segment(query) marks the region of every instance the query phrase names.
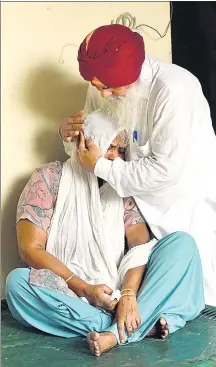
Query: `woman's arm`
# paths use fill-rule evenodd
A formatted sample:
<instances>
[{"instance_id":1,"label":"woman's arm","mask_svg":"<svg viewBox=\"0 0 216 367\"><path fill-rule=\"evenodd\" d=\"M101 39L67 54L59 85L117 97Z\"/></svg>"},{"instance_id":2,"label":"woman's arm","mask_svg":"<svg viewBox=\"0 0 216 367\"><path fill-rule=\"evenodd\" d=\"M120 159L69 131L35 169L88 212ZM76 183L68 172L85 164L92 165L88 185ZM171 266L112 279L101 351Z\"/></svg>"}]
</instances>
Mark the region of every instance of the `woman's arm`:
<instances>
[{"instance_id":1,"label":"woman's arm","mask_svg":"<svg viewBox=\"0 0 216 367\"><path fill-rule=\"evenodd\" d=\"M125 341L125 336L124 331L126 327L129 338L133 332L137 330L140 326L141 322L138 305L136 298L136 295L139 289L144 273L145 269L145 265L128 270L125 276L122 288L122 290L131 290L134 292L127 291L123 292L121 297L117 306L116 316L114 322L117 321L118 325L118 329L120 340L123 344Z\"/></svg>"},{"instance_id":2,"label":"woman's arm","mask_svg":"<svg viewBox=\"0 0 216 367\"><path fill-rule=\"evenodd\" d=\"M47 252L45 250L47 239L47 232L51 222L57 197L62 171L62 163L58 162L51 162L35 170L25 187L19 199L17 210L17 234L19 251L23 261L31 267L38 269L49 269L61 277L65 280L69 278L73 273L63 264L56 258ZM83 296L87 284L77 277L72 279L68 283L69 288L73 290L78 296Z\"/></svg>"},{"instance_id":3,"label":"woman's arm","mask_svg":"<svg viewBox=\"0 0 216 367\"><path fill-rule=\"evenodd\" d=\"M74 273L69 269L60 261L54 256L47 252L45 249L47 238L46 232L28 220L19 220L17 224L17 235L19 251L23 261L35 269L48 269L58 275L65 280L69 278ZM112 290L104 284L95 286L87 283L78 277L77 276L69 280L68 283L69 288L75 292L80 297L85 297L88 299L89 303L97 307L101 307L108 310L112 310L116 305L116 301L112 301L105 297L106 294L111 294Z\"/></svg>"},{"instance_id":4,"label":"woman's arm","mask_svg":"<svg viewBox=\"0 0 216 367\"><path fill-rule=\"evenodd\" d=\"M122 286L122 290L126 289L130 289L133 290L136 295L138 291L145 271L146 266L144 265L142 266L141 266L131 269L128 270L124 278L124 281Z\"/></svg>"},{"instance_id":5,"label":"woman's arm","mask_svg":"<svg viewBox=\"0 0 216 367\"><path fill-rule=\"evenodd\" d=\"M21 256L22 260L30 266L36 269L48 269L52 271L59 276L65 280L69 278L73 274L70 269L69 269L55 257L49 253L45 251L46 241L47 243L47 237L46 232L28 220L20 220L17 224L17 235L19 251ZM82 280L77 277L75 277L68 282L69 288L73 290L78 296L85 296L85 291L88 284Z\"/></svg>"},{"instance_id":6,"label":"woman's arm","mask_svg":"<svg viewBox=\"0 0 216 367\"><path fill-rule=\"evenodd\" d=\"M150 241L150 233L145 220L139 209L136 204L135 200L131 197L124 199L124 218L125 234L127 242L127 246L129 250L134 247L140 245L147 243Z\"/></svg>"},{"instance_id":7,"label":"woman's arm","mask_svg":"<svg viewBox=\"0 0 216 367\"><path fill-rule=\"evenodd\" d=\"M147 225L144 223L136 223L138 224L128 226L125 232L125 234L127 241L127 245L129 250L134 247L137 246L142 245L149 242L150 240L150 234Z\"/></svg>"}]
</instances>

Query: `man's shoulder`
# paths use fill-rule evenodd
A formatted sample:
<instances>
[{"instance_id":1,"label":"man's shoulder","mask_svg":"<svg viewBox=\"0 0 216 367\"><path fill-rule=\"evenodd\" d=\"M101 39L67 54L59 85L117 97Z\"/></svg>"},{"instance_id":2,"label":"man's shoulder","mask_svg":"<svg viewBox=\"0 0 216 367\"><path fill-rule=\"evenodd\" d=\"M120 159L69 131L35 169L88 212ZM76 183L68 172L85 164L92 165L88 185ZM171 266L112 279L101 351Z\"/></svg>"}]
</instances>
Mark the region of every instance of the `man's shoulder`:
<instances>
[{"instance_id":1,"label":"man's shoulder","mask_svg":"<svg viewBox=\"0 0 216 367\"><path fill-rule=\"evenodd\" d=\"M159 94L164 95L174 96L179 95L177 96L187 95L192 96L195 91L199 93L201 92L201 86L199 80L191 73L187 70L175 64L166 62L158 59L150 58L150 62L152 66L154 76L152 86L152 95L154 96Z\"/></svg>"},{"instance_id":2,"label":"man's shoulder","mask_svg":"<svg viewBox=\"0 0 216 367\"><path fill-rule=\"evenodd\" d=\"M153 69L157 69L162 72L167 73L175 73L176 75L184 73L185 75L189 75L193 77L195 77L191 72L177 64L163 60L162 59L149 56L148 57L149 63L152 65Z\"/></svg>"},{"instance_id":3,"label":"man's shoulder","mask_svg":"<svg viewBox=\"0 0 216 367\"><path fill-rule=\"evenodd\" d=\"M195 75L194 75L188 70L182 67L171 62L166 62L162 60L154 58L150 58L150 61L152 65L153 71L156 72L156 76L155 81L158 82L163 82L165 86L166 85L169 86L173 86L177 85L180 86L186 84L195 85L199 84L199 82Z\"/></svg>"}]
</instances>

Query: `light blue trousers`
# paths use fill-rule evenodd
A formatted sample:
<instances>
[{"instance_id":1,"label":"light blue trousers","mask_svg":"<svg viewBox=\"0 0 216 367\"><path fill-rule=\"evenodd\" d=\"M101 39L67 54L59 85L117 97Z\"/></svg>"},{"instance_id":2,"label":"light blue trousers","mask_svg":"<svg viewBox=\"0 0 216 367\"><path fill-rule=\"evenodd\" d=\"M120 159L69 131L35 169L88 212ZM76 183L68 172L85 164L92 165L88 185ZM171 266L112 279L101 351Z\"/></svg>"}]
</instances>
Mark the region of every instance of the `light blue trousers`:
<instances>
[{"instance_id":1,"label":"light blue trousers","mask_svg":"<svg viewBox=\"0 0 216 367\"><path fill-rule=\"evenodd\" d=\"M129 343L139 341L143 339L162 315L166 319L171 333L184 326L186 322L197 317L204 307L204 295L201 262L195 241L191 236L183 232L176 232L161 239L150 256L147 266L147 270L137 297L141 319L141 327L126 341ZM28 284L29 268L14 269L8 276L6 284L6 296L9 308L14 318L22 324L28 327L32 326L47 333L67 338L87 335L91 331L103 332L108 330L115 335L120 345L117 324L112 325L112 320L109 315L81 300L43 288Z\"/></svg>"}]
</instances>

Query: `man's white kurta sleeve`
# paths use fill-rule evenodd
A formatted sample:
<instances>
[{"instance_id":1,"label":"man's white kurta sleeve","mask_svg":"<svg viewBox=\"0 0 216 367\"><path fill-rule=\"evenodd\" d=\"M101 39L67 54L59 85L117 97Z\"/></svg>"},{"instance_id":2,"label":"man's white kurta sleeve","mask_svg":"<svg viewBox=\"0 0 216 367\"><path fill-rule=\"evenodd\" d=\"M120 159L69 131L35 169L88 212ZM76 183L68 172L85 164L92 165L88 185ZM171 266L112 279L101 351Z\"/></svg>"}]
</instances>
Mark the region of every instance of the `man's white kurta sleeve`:
<instances>
[{"instance_id":1,"label":"man's white kurta sleeve","mask_svg":"<svg viewBox=\"0 0 216 367\"><path fill-rule=\"evenodd\" d=\"M112 161L101 158L97 161L94 172L96 176L100 177L109 183L121 197L127 197L142 194L149 194L154 192L154 195L161 195L166 189L177 182L181 176L187 158L187 154L189 147L194 118L192 115L194 108L200 108L194 105L199 102L194 102L195 96L193 100L185 93L181 91L174 96L170 94L161 91L157 100L154 116L154 124L152 133L150 137L151 155L135 161L126 162L118 158Z\"/></svg>"}]
</instances>

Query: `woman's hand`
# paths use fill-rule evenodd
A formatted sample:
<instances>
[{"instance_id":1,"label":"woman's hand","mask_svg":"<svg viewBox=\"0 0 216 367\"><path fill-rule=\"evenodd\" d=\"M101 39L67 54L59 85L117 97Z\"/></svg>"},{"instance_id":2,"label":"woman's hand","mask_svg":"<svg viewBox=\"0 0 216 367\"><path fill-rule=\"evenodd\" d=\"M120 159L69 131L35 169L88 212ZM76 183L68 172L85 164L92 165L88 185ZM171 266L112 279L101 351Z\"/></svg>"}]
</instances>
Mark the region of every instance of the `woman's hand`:
<instances>
[{"instance_id":1,"label":"woman's hand","mask_svg":"<svg viewBox=\"0 0 216 367\"><path fill-rule=\"evenodd\" d=\"M137 304L136 296L123 296L125 297L121 297L118 303L116 315L114 322L114 323L117 322L118 326L119 337L122 344L126 341L125 336L124 329L126 328L128 336L132 336L132 333L138 329L140 327L141 321L139 313L138 302Z\"/></svg>"},{"instance_id":2,"label":"woman's hand","mask_svg":"<svg viewBox=\"0 0 216 367\"><path fill-rule=\"evenodd\" d=\"M107 296L112 294L113 290L106 285L105 284L95 285L91 285L87 284L84 291L84 295L91 305L102 308L106 310L111 311L115 308L118 302L117 300L112 300Z\"/></svg>"}]
</instances>

